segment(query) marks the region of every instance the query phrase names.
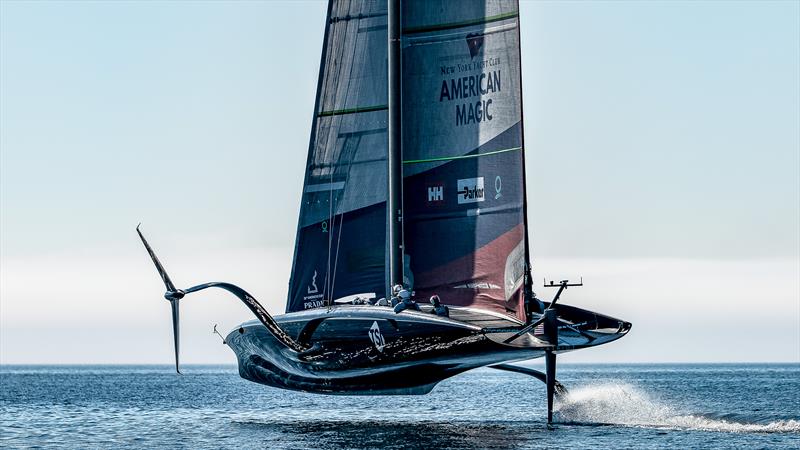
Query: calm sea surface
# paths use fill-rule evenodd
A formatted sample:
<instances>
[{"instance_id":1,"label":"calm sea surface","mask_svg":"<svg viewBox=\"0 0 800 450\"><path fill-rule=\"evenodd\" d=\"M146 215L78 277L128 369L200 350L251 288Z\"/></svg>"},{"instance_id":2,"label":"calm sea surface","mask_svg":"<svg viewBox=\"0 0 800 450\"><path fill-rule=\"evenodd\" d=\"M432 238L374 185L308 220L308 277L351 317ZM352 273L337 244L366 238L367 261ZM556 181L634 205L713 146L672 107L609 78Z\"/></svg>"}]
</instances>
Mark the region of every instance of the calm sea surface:
<instances>
[{"instance_id":1,"label":"calm sea surface","mask_svg":"<svg viewBox=\"0 0 800 450\"><path fill-rule=\"evenodd\" d=\"M558 379L570 389L570 395L558 405L558 425L552 430L545 426L544 385L537 380L517 374L481 369L441 382L430 395L417 396L354 397L313 395L284 391L243 381L233 366L185 366L185 376L175 375L168 366L0 366L0 447L87 448L442 448L531 448L550 447L663 448L800 448L800 364L738 365L561 365Z\"/></svg>"}]
</instances>

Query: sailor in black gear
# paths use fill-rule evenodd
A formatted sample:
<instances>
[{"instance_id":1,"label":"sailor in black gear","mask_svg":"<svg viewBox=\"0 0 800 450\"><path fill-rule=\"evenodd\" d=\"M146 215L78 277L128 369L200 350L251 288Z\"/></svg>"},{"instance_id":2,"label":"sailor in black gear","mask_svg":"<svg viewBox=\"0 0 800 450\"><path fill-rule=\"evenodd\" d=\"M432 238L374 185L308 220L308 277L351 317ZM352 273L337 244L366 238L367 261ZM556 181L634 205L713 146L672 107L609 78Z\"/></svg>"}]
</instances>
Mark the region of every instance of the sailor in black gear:
<instances>
[{"instance_id":1,"label":"sailor in black gear","mask_svg":"<svg viewBox=\"0 0 800 450\"><path fill-rule=\"evenodd\" d=\"M430 303L434 306L430 313L435 314L442 317L449 317L449 309L447 306L440 303L440 299L438 295L434 295L430 297Z\"/></svg>"},{"instance_id":2,"label":"sailor in black gear","mask_svg":"<svg viewBox=\"0 0 800 450\"><path fill-rule=\"evenodd\" d=\"M540 314L544 312L544 303L539 299L537 297L535 292L532 292L533 304L534 311L532 311Z\"/></svg>"},{"instance_id":3,"label":"sailor in black gear","mask_svg":"<svg viewBox=\"0 0 800 450\"><path fill-rule=\"evenodd\" d=\"M400 284L398 284L392 287L392 296L390 301L391 305L393 308L399 304L402 300L399 296L400 291L404 289L403 288Z\"/></svg>"},{"instance_id":4,"label":"sailor in black gear","mask_svg":"<svg viewBox=\"0 0 800 450\"><path fill-rule=\"evenodd\" d=\"M407 289L402 289L398 294L400 301L394 308L394 313L399 313L407 309L413 309L411 310L421 311L419 305L411 299L411 294Z\"/></svg>"}]
</instances>

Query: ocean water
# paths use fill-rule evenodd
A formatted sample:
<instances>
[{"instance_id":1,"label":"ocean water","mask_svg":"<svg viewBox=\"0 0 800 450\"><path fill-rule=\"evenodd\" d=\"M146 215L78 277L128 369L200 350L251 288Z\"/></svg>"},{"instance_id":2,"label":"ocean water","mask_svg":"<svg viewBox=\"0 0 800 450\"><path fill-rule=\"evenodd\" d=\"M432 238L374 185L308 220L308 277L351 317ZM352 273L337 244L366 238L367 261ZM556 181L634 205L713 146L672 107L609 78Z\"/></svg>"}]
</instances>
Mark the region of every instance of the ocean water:
<instances>
[{"instance_id":1,"label":"ocean water","mask_svg":"<svg viewBox=\"0 0 800 450\"><path fill-rule=\"evenodd\" d=\"M0 448L381 448L621 448L800 448L800 364L740 365L589 365L559 364L559 378L571 393L557 404L556 427L546 427L544 385L531 377L483 368L444 381L426 396L327 396L290 392L254 384L240 379L234 366L185 366L181 377L168 366L0 366Z\"/></svg>"}]
</instances>

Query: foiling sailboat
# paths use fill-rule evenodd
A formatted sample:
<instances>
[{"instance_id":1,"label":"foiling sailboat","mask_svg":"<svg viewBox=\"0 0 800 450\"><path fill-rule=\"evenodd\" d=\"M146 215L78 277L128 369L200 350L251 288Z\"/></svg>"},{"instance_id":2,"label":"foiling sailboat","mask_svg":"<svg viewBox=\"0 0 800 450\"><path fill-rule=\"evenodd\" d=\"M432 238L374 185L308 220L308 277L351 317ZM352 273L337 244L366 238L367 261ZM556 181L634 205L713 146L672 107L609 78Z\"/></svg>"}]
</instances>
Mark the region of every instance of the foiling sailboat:
<instances>
[{"instance_id":1,"label":"foiling sailboat","mask_svg":"<svg viewBox=\"0 0 800 450\"><path fill-rule=\"evenodd\" d=\"M212 287L224 289L238 297L257 317L229 332L224 342L235 352L242 378L280 388L326 394L426 394L441 380L483 365L535 376L547 385L548 423L552 421L553 397L563 389L555 378L557 354L607 343L626 335L631 323L556 302L569 281L548 284L558 290L552 302L540 302L533 293L528 236L518 0L330 0L293 262L285 314L273 317L247 291L220 281L177 290L137 226L137 231L164 281L172 310L176 368L179 372L179 301L187 294ZM429 307L397 313L390 307L375 305L374 299L392 296L392 287L398 284L413 292L420 305L435 293L449 309L449 318L430 313ZM546 373L505 363L545 357Z\"/></svg>"}]
</instances>

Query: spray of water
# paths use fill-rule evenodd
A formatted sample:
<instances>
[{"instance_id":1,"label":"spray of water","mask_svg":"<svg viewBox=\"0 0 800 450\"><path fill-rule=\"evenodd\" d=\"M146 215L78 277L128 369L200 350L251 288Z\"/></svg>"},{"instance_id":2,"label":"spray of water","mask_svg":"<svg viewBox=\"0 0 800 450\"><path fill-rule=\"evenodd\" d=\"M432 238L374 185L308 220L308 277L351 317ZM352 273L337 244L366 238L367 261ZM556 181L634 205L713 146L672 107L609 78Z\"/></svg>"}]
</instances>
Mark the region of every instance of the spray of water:
<instances>
[{"instance_id":1,"label":"spray of water","mask_svg":"<svg viewBox=\"0 0 800 450\"><path fill-rule=\"evenodd\" d=\"M569 395L559 401L556 405L556 412L560 422L622 425L625 426L729 432L758 433L800 433L800 420L781 420L765 424L743 423L688 414L682 414L674 408L649 396L638 388L629 384L611 383L570 389Z\"/></svg>"}]
</instances>

